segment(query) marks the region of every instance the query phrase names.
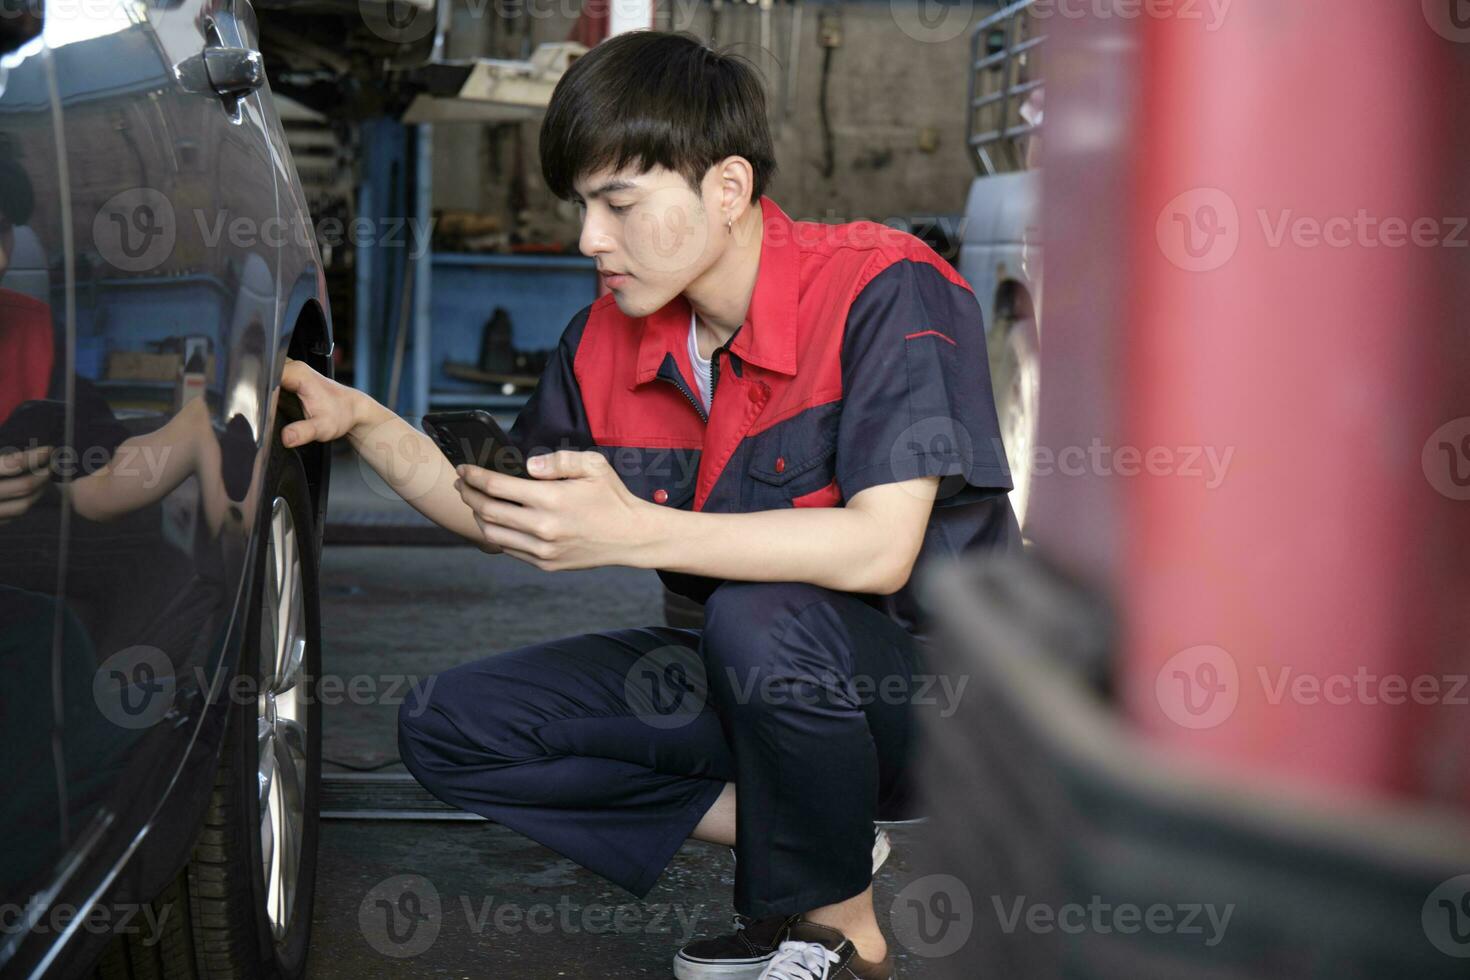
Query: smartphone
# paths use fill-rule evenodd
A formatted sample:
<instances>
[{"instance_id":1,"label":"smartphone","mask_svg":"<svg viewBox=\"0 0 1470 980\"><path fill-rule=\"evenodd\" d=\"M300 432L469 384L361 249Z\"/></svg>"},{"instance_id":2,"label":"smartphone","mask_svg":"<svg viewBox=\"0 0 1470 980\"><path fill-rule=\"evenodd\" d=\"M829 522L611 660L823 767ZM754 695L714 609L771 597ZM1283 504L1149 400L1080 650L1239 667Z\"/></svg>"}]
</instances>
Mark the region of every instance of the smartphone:
<instances>
[{"instance_id":1,"label":"smartphone","mask_svg":"<svg viewBox=\"0 0 1470 980\"><path fill-rule=\"evenodd\" d=\"M530 478L525 468L523 455L489 413L479 409L467 411L431 413L422 418L422 427L453 465L470 464L515 477Z\"/></svg>"},{"instance_id":2,"label":"smartphone","mask_svg":"<svg viewBox=\"0 0 1470 980\"><path fill-rule=\"evenodd\" d=\"M21 403L0 426L0 452L28 449L32 446L60 446L65 436L66 403L60 400L38 399Z\"/></svg>"}]
</instances>

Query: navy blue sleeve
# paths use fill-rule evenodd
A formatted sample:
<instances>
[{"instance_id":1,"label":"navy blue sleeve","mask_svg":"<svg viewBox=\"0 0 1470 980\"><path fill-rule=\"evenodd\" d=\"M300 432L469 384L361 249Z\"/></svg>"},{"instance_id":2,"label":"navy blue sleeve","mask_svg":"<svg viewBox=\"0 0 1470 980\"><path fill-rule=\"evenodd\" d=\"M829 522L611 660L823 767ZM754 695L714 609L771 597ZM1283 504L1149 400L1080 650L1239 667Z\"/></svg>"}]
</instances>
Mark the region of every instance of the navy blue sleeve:
<instances>
[{"instance_id":1,"label":"navy blue sleeve","mask_svg":"<svg viewBox=\"0 0 1470 980\"><path fill-rule=\"evenodd\" d=\"M1012 488L992 395L982 311L972 292L927 262L904 259L887 266L862 287L848 311L842 348L843 403L839 421L836 473L845 500L872 486L929 476L942 477L935 505L950 505L989 497Z\"/></svg>"},{"instance_id":2,"label":"navy blue sleeve","mask_svg":"<svg viewBox=\"0 0 1470 980\"><path fill-rule=\"evenodd\" d=\"M574 374L574 358L591 310L590 303L572 318L552 353L532 395L517 417L508 435L526 457L564 450L586 450L594 447L579 385Z\"/></svg>"}]
</instances>

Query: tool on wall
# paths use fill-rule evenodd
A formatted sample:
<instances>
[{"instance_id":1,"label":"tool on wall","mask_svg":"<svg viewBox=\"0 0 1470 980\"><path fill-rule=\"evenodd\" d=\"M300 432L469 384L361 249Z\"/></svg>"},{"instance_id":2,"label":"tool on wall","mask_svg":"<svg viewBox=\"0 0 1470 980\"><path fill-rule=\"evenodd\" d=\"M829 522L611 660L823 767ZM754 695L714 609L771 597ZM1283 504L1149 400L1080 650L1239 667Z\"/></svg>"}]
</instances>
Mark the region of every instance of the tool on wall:
<instances>
[{"instance_id":1,"label":"tool on wall","mask_svg":"<svg viewBox=\"0 0 1470 980\"><path fill-rule=\"evenodd\" d=\"M833 51L842 44L842 28L839 8L829 6L819 14L818 29L818 39L823 51L819 100L823 145L823 160L822 173L824 177L831 178L835 171L835 149L828 94Z\"/></svg>"}]
</instances>

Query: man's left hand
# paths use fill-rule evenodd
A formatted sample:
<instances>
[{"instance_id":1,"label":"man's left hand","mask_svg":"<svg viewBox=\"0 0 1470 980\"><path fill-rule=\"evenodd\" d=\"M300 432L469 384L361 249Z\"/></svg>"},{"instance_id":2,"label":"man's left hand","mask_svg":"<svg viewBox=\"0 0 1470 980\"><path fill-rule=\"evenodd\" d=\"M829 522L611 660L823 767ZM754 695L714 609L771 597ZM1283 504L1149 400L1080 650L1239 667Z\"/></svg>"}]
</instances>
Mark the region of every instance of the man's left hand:
<instances>
[{"instance_id":1,"label":"man's left hand","mask_svg":"<svg viewBox=\"0 0 1470 980\"><path fill-rule=\"evenodd\" d=\"M548 571L635 564L635 552L645 542L649 504L629 492L604 456L597 452L562 451L529 458L527 467L534 479L516 478L470 464L457 467L456 489L474 514L487 541L513 556Z\"/></svg>"}]
</instances>

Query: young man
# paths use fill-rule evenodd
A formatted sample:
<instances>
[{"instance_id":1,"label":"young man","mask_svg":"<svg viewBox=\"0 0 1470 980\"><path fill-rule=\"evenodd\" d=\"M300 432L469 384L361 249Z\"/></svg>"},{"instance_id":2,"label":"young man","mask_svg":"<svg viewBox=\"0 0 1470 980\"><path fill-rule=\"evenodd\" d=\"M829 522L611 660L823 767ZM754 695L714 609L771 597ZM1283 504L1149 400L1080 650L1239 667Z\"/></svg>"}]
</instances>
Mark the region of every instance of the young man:
<instances>
[{"instance_id":1,"label":"young man","mask_svg":"<svg viewBox=\"0 0 1470 980\"><path fill-rule=\"evenodd\" d=\"M610 38L574 64L557 87L540 133L543 172L552 191L583 209L581 243L612 291L575 315L511 435L531 458L534 480L515 479L473 466L452 470L422 435L369 399L290 362L283 386L299 393L310 417L284 430L288 445L344 436L422 512L480 545L552 571L614 564L655 569L670 587L706 604L702 631L653 627L569 637L496 655L444 672L426 704L403 704L399 746L407 768L440 799L517 829L642 897L687 837L734 846L736 933L687 945L674 958L679 978L889 978L893 962L872 906L875 819L905 815L911 787L906 777L917 734L910 703L925 617L909 583L916 561L1017 540L988 375L981 311L965 282L917 238L869 222L829 225L792 221L762 192L775 168L760 84L750 68L686 35L640 32ZM426 463L415 473L390 465L405 447Z\"/></svg>"}]
</instances>

